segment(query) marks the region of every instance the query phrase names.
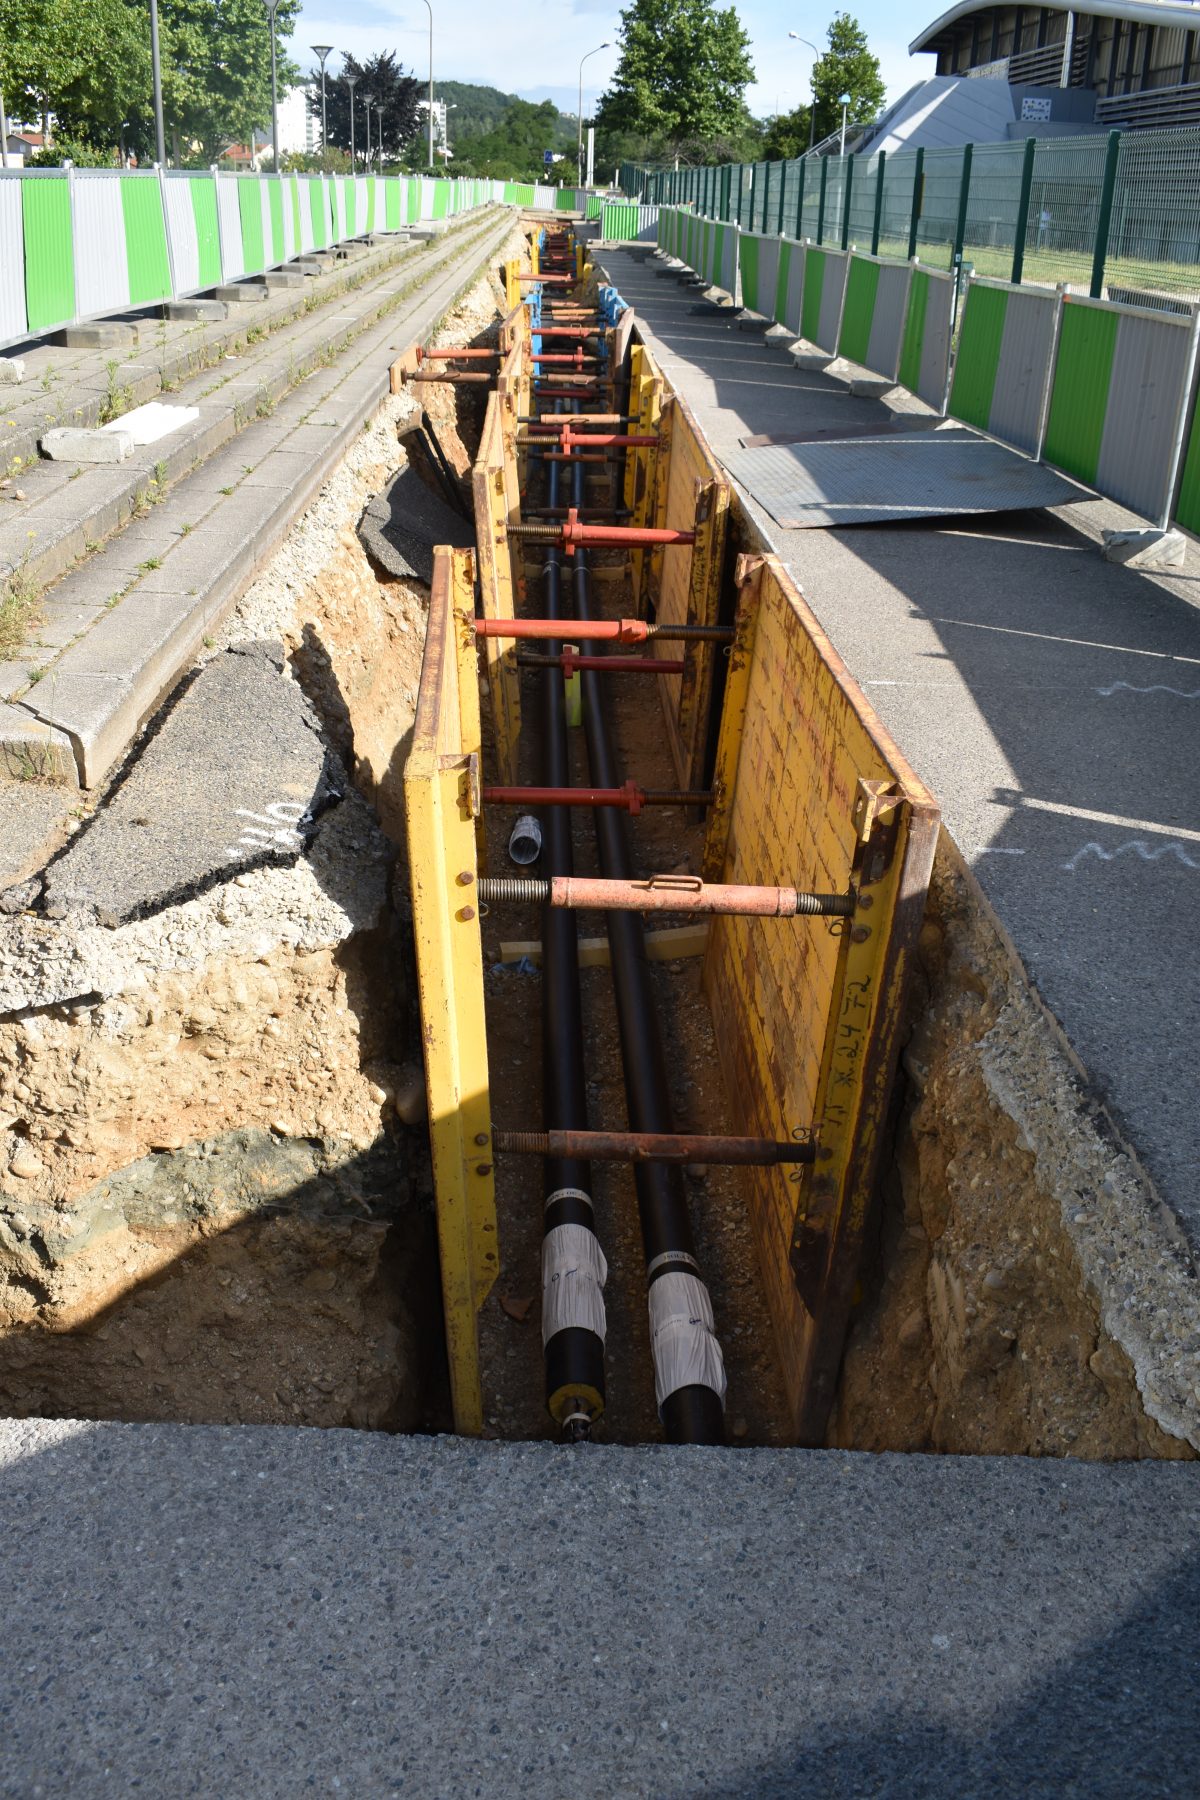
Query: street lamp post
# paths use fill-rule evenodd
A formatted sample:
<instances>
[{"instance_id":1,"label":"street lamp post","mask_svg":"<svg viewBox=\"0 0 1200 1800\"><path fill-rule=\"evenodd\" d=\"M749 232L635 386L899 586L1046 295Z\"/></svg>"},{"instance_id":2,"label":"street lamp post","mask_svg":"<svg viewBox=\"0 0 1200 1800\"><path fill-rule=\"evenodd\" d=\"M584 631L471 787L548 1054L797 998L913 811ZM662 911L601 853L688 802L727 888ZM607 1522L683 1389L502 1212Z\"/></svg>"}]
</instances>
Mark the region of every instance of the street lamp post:
<instances>
[{"instance_id":1,"label":"street lamp post","mask_svg":"<svg viewBox=\"0 0 1200 1800\"><path fill-rule=\"evenodd\" d=\"M814 144L816 96L815 88L810 76L810 134L809 151L811 154ZM813 51L814 57L819 58L820 53L815 45L810 41L793 31L788 31L789 38L800 42Z\"/></svg>"},{"instance_id":2,"label":"street lamp post","mask_svg":"<svg viewBox=\"0 0 1200 1800\"><path fill-rule=\"evenodd\" d=\"M845 143L847 119L847 112L851 97L849 94L843 94L840 98L840 103L842 107L841 138L839 155L844 158L845 152Z\"/></svg>"},{"instance_id":3,"label":"street lamp post","mask_svg":"<svg viewBox=\"0 0 1200 1800\"><path fill-rule=\"evenodd\" d=\"M327 165L327 132L326 109L326 58L332 53L333 45L315 45L310 47L313 53L319 56L321 73L321 109L322 131L322 160Z\"/></svg>"},{"instance_id":4,"label":"street lamp post","mask_svg":"<svg viewBox=\"0 0 1200 1800\"><path fill-rule=\"evenodd\" d=\"M583 137L582 114L583 92L583 65L590 57L611 46L608 40L583 56L579 66L579 87L577 129L577 186L583 186Z\"/></svg>"},{"instance_id":5,"label":"street lamp post","mask_svg":"<svg viewBox=\"0 0 1200 1800\"><path fill-rule=\"evenodd\" d=\"M161 68L158 7L157 0L150 0L151 49L156 138L156 157L160 166L165 165L165 136Z\"/></svg>"},{"instance_id":6,"label":"street lamp post","mask_svg":"<svg viewBox=\"0 0 1200 1800\"><path fill-rule=\"evenodd\" d=\"M276 11L280 0L263 0L268 17L270 36L271 63L272 121L273 171L277 175L280 171L277 81Z\"/></svg>"},{"instance_id":7,"label":"street lamp post","mask_svg":"<svg viewBox=\"0 0 1200 1800\"><path fill-rule=\"evenodd\" d=\"M382 102L377 102L376 106L377 122L377 150L379 165L379 172L382 177L384 169L383 146L383 114L384 108Z\"/></svg>"},{"instance_id":8,"label":"street lamp post","mask_svg":"<svg viewBox=\"0 0 1200 1800\"><path fill-rule=\"evenodd\" d=\"M344 73L342 77L347 86L349 94L350 124L350 145L351 171L353 174L355 167L354 99L354 89L359 79L357 75Z\"/></svg>"},{"instance_id":9,"label":"street lamp post","mask_svg":"<svg viewBox=\"0 0 1200 1800\"><path fill-rule=\"evenodd\" d=\"M366 116L366 127L367 131L365 157L365 169L369 170L371 157L370 136L370 110L375 98L372 94L365 93L362 97Z\"/></svg>"},{"instance_id":10,"label":"street lamp post","mask_svg":"<svg viewBox=\"0 0 1200 1800\"><path fill-rule=\"evenodd\" d=\"M428 161L431 175L434 171L434 91L433 68L433 16L431 0L424 0L429 14L429 62L428 85Z\"/></svg>"}]
</instances>

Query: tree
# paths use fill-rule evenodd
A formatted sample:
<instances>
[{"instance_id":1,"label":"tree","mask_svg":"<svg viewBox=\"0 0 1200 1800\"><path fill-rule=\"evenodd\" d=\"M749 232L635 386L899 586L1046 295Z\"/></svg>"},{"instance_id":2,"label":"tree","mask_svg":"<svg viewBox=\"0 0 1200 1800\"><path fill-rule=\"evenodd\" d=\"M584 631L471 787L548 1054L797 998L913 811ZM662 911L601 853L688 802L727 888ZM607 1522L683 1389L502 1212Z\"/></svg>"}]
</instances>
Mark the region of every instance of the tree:
<instances>
[{"instance_id":1,"label":"tree","mask_svg":"<svg viewBox=\"0 0 1200 1800\"><path fill-rule=\"evenodd\" d=\"M263 0L160 0L161 47L165 121L178 161L190 146L197 146L193 159L208 164L231 142L250 143L254 131L270 125L270 34ZM276 17L279 91L283 92L299 78L299 70L285 52L300 9L300 0L280 0ZM140 17L148 11L141 0L128 0Z\"/></svg>"},{"instance_id":2,"label":"tree","mask_svg":"<svg viewBox=\"0 0 1200 1800\"><path fill-rule=\"evenodd\" d=\"M327 143L348 151L351 144L351 90L345 76L358 77L353 92L355 155L364 154L367 138L367 119L363 101L365 93L373 96L371 115L371 143L375 146L381 128L385 156L395 158L418 133L422 120L417 104L422 92L422 83L406 71L389 51L362 63L347 54L338 76L326 76ZM319 77L309 92L309 110L319 122L322 109Z\"/></svg>"},{"instance_id":3,"label":"tree","mask_svg":"<svg viewBox=\"0 0 1200 1800\"><path fill-rule=\"evenodd\" d=\"M672 155L689 155L700 150L709 161L726 140L735 140L746 130L745 88L753 78L748 39L733 8L717 12L712 0L635 0L621 15L621 57L611 84L597 105L596 124L603 134L638 134Z\"/></svg>"},{"instance_id":4,"label":"tree","mask_svg":"<svg viewBox=\"0 0 1200 1800\"><path fill-rule=\"evenodd\" d=\"M863 125L875 120L882 106L886 92L878 58L870 53L865 32L851 15L839 12L828 27L828 48L816 64L813 73L813 89L816 112L815 138L817 143L840 128L842 116L841 95L850 94L846 120L849 125Z\"/></svg>"},{"instance_id":5,"label":"tree","mask_svg":"<svg viewBox=\"0 0 1200 1800\"><path fill-rule=\"evenodd\" d=\"M61 136L78 138L83 145L106 148L116 144L124 118L139 102L150 81L148 31L141 31L127 0L0 0L0 83L10 115L17 120L39 117L45 130L53 113Z\"/></svg>"},{"instance_id":6,"label":"tree","mask_svg":"<svg viewBox=\"0 0 1200 1800\"><path fill-rule=\"evenodd\" d=\"M768 121L764 135L762 155L769 160L793 160L808 151L810 139L811 105L803 104L790 113L777 115Z\"/></svg>"},{"instance_id":7,"label":"tree","mask_svg":"<svg viewBox=\"0 0 1200 1800\"><path fill-rule=\"evenodd\" d=\"M543 152L555 149L556 142L563 146L563 128L567 123L553 103L548 101L538 104L513 98L494 130L471 137L460 137L456 146L454 165L456 171L494 179L516 180L525 182L541 180L546 172ZM573 149L575 141L571 139L568 146Z\"/></svg>"}]
</instances>

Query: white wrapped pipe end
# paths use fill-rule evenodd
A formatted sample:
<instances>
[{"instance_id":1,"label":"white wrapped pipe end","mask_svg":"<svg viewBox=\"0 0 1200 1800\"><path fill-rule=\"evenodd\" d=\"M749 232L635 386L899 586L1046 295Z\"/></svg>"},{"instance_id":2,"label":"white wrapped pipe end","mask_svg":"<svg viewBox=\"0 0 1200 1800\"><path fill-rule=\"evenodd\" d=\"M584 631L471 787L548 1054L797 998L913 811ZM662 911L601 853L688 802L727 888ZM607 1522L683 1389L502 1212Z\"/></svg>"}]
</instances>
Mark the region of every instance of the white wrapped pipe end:
<instances>
[{"instance_id":1,"label":"white wrapped pipe end","mask_svg":"<svg viewBox=\"0 0 1200 1800\"><path fill-rule=\"evenodd\" d=\"M711 1388L724 1403L727 1384L722 1352L716 1334L711 1302L706 1285L692 1274L671 1271L653 1281L648 1292L649 1319L656 1383L656 1398L660 1416L666 1400L680 1388L699 1384Z\"/></svg>"},{"instance_id":2,"label":"white wrapped pipe end","mask_svg":"<svg viewBox=\"0 0 1200 1800\"><path fill-rule=\"evenodd\" d=\"M533 814L525 814L518 817L512 828L508 846L508 853L512 861L519 866L529 866L538 860L542 847L542 832L539 820Z\"/></svg>"},{"instance_id":3,"label":"white wrapped pipe end","mask_svg":"<svg viewBox=\"0 0 1200 1800\"><path fill-rule=\"evenodd\" d=\"M585 1225L563 1223L544 1235L542 1247L542 1347L558 1332L568 1327L590 1330L603 1342L606 1335L606 1319L603 1290L607 1277L607 1263L595 1234Z\"/></svg>"}]
</instances>

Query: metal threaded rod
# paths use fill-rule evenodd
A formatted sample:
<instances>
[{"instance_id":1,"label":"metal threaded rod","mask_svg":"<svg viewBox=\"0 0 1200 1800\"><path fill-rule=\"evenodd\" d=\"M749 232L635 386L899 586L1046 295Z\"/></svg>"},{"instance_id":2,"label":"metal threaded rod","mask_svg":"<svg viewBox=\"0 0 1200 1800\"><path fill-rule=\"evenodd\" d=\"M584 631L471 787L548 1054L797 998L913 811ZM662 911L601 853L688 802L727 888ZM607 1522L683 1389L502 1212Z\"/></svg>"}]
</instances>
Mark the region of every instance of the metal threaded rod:
<instances>
[{"instance_id":1,"label":"metal threaded rod","mask_svg":"<svg viewBox=\"0 0 1200 1800\"><path fill-rule=\"evenodd\" d=\"M515 1131L493 1129L492 1144L497 1153L542 1156L584 1156L589 1160L629 1162L699 1163L717 1165L767 1166L813 1163L817 1146L810 1140L782 1142L766 1139L694 1134L611 1132L579 1130Z\"/></svg>"},{"instance_id":2,"label":"metal threaded rod","mask_svg":"<svg viewBox=\"0 0 1200 1800\"><path fill-rule=\"evenodd\" d=\"M630 912L670 912L786 918L802 916L852 916L856 907L856 895L803 892L784 887L708 884L691 878L658 876L644 881L585 877L480 877L477 891L482 902L539 904L559 908Z\"/></svg>"}]
</instances>

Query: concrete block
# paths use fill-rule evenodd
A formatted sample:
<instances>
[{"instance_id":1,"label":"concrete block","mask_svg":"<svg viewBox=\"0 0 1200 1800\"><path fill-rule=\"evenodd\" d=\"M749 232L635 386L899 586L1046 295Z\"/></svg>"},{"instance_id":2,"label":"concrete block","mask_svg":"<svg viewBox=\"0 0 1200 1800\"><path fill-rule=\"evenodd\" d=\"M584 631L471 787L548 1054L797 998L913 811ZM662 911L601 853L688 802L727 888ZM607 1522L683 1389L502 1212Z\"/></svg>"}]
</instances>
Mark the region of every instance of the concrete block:
<instances>
[{"instance_id":1,"label":"concrete block","mask_svg":"<svg viewBox=\"0 0 1200 1800\"><path fill-rule=\"evenodd\" d=\"M56 336L55 341L67 348L77 349L98 348L120 348L136 344L139 336L138 328L135 324L107 321L95 321L66 326Z\"/></svg>"},{"instance_id":2,"label":"concrete block","mask_svg":"<svg viewBox=\"0 0 1200 1800\"><path fill-rule=\"evenodd\" d=\"M793 364L802 371L825 371L836 358L832 353L825 352L812 345L804 345L793 349L791 353Z\"/></svg>"},{"instance_id":3,"label":"concrete block","mask_svg":"<svg viewBox=\"0 0 1200 1800\"><path fill-rule=\"evenodd\" d=\"M16 781L48 781L61 785L78 787L77 764L69 737L59 730L45 723L24 707L0 703L0 773Z\"/></svg>"},{"instance_id":4,"label":"concrete block","mask_svg":"<svg viewBox=\"0 0 1200 1800\"><path fill-rule=\"evenodd\" d=\"M80 463L118 463L133 455L135 440L133 433L119 427L94 430L68 427L53 428L40 439L41 452L52 460Z\"/></svg>"},{"instance_id":5,"label":"concrete block","mask_svg":"<svg viewBox=\"0 0 1200 1800\"><path fill-rule=\"evenodd\" d=\"M749 312L743 312L736 321L737 329L741 331L763 334L771 327L772 321L762 315Z\"/></svg>"},{"instance_id":6,"label":"concrete block","mask_svg":"<svg viewBox=\"0 0 1200 1800\"><path fill-rule=\"evenodd\" d=\"M301 272L288 270L275 270L267 272L259 278L268 291L295 289L303 287L305 278Z\"/></svg>"},{"instance_id":7,"label":"concrete block","mask_svg":"<svg viewBox=\"0 0 1200 1800\"><path fill-rule=\"evenodd\" d=\"M213 298L218 301L237 305L264 302L267 298L267 289L260 283L252 282L220 284L213 291Z\"/></svg>"},{"instance_id":8,"label":"concrete block","mask_svg":"<svg viewBox=\"0 0 1200 1800\"><path fill-rule=\"evenodd\" d=\"M0 357L0 385L18 385L24 380L25 372L25 364L22 359Z\"/></svg>"},{"instance_id":9,"label":"concrete block","mask_svg":"<svg viewBox=\"0 0 1200 1800\"><path fill-rule=\"evenodd\" d=\"M796 341L795 334L784 325L773 324L764 333L764 346L769 349L784 352L789 352Z\"/></svg>"},{"instance_id":10,"label":"concrete block","mask_svg":"<svg viewBox=\"0 0 1200 1800\"><path fill-rule=\"evenodd\" d=\"M852 396L880 399L896 385L887 378L868 375L850 377L849 391Z\"/></svg>"},{"instance_id":11,"label":"concrete block","mask_svg":"<svg viewBox=\"0 0 1200 1800\"><path fill-rule=\"evenodd\" d=\"M1137 569L1175 568L1184 565L1186 554L1186 542L1181 531L1146 528L1103 532L1102 555L1106 561Z\"/></svg>"},{"instance_id":12,"label":"concrete block","mask_svg":"<svg viewBox=\"0 0 1200 1800\"><path fill-rule=\"evenodd\" d=\"M297 259L291 266L305 276L314 276L320 273L324 265L323 260L318 255L307 255Z\"/></svg>"},{"instance_id":13,"label":"concrete block","mask_svg":"<svg viewBox=\"0 0 1200 1800\"><path fill-rule=\"evenodd\" d=\"M222 301L203 299L192 299L166 303L165 315L169 320L183 322L220 322L228 317L228 307Z\"/></svg>"}]
</instances>

